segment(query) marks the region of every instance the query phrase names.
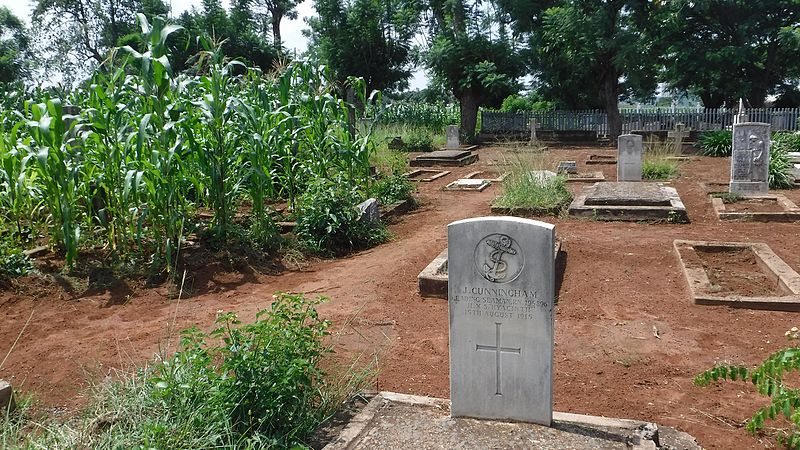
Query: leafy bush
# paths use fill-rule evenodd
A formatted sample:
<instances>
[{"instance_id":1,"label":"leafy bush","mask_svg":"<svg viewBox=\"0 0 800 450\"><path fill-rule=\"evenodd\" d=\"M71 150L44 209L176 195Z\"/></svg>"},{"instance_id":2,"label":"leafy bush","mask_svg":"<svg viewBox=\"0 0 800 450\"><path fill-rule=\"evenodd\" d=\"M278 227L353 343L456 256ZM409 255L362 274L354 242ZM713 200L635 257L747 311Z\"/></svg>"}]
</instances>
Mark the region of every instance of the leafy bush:
<instances>
[{"instance_id":1,"label":"leafy bush","mask_svg":"<svg viewBox=\"0 0 800 450\"><path fill-rule=\"evenodd\" d=\"M791 172L792 165L787 152L793 152L800 151L800 133L787 133L779 132L772 135L772 139L770 153L769 176L769 187L773 189L785 189L794 187L794 178Z\"/></svg>"},{"instance_id":2,"label":"leafy bush","mask_svg":"<svg viewBox=\"0 0 800 450\"><path fill-rule=\"evenodd\" d=\"M747 423L746 429L754 435L765 430L765 420L773 420L782 415L789 421L790 425L788 429L778 429L775 437L779 444L793 449L800 448L800 394L800 389L791 387L784 383L784 378L787 373L800 369L800 347L795 346L778 351L772 354L759 365L751 369L742 366L728 365L719 365L696 376L693 383L698 386L707 386L713 382L729 380L750 383L754 385L758 393L770 399L769 404L758 409ZM791 339L797 339L799 329L795 327L785 333Z\"/></svg>"},{"instance_id":3,"label":"leafy bush","mask_svg":"<svg viewBox=\"0 0 800 450\"><path fill-rule=\"evenodd\" d=\"M12 243L2 240L0 243L0 278L7 277L14 277L23 276L29 273L34 267L30 259L21 249L13 247Z\"/></svg>"},{"instance_id":4,"label":"leafy bush","mask_svg":"<svg viewBox=\"0 0 800 450\"><path fill-rule=\"evenodd\" d=\"M407 137L403 139L403 143L402 150L408 152L426 152L434 150L433 139L429 134L417 131L411 134Z\"/></svg>"},{"instance_id":5,"label":"leafy bush","mask_svg":"<svg viewBox=\"0 0 800 450\"><path fill-rule=\"evenodd\" d=\"M677 164L673 161L665 159L646 159L643 161L642 170L642 175L643 179L654 180L667 180L675 177L678 172Z\"/></svg>"},{"instance_id":6,"label":"leafy bush","mask_svg":"<svg viewBox=\"0 0 800 450\"><path fill-rule=\"evenodd\" d=\"M698 138L698 145L700 146L701 154L705 156L720 157L731 156L732 150L732 132L725 130L716 130L714 131L707 131L700 134Z\"/></svg>"},{"instance_id":7,"label":"leafy bush","mask_svg":"<svg viewBox=\"0 0 800 450\"><path fill-rule=\"evenodd\" d=\"M360 221L361 213L357 206L364 199L357 188L341 180L317 179L310 184L298 203L299 217L296 233L301 243L314 253L327 254L338 254L378 244L388 239L384 225Z\"/></svg>"},{"instance_id":8,"label":"leafy bush","mask_svg":"<svg viewBox=\"0 0 800 450\"><path fill-rule=\"evenodd\" d=\"M381 204L388 205L411 198L415 185L404 176L397 174L392 175L380 179L373 184L371 188L372 196L376 198Z\"/></svg>"},{"instance_id":9,"label":"leafy bush","mask_svg":"<svg viewBox=\"0 0 800 450\"><path fill-rule=\"evenodd\" d=\"M539 97L535 95L523 96L517 94L513 94L505 98L502 103L500 110L505 112L524 111L541 111L553 109L555 108L555 103L543 100Z\"/></svg>"},{"instance_id":10,"label":"leafy bush","mask_svg":"<svg viewBox=\"0 0 800 450\"><path fill-rule=\"evenodd\" d=\"M209 448L229 449L302 447L303 441L311 432L369 379L372 371L350 371L337 379L320 369L320 361L330 350L323 343L330 323L319 318L315 307L325 299L305 300L304 295L276 294L270 309L257 312L255 322L242 325L234 313L219 313L214 331L205 333L193 328L183 332L180 350L173 356L132 372L125 372L94 387L90 403L82 413L84 420L57 423L52 419L34 417L25 401L11 418L0 415L0 448L141 448L182 449Z\"/></svg>"}]
</instances>

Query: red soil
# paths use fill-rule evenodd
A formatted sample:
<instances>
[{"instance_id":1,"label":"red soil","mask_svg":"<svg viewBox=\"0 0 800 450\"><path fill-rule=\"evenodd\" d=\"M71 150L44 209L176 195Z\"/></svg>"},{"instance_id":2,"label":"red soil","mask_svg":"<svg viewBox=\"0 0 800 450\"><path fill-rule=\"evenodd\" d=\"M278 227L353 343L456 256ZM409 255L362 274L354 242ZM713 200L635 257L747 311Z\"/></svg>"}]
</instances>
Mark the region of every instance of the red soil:
<instances>
[{"instance_id":1,"label":"red soil","mask_svg":"<svg viewBox=\"0 0 800 450\"><path fill-rule=\"evenodd\" d=\"M195 325L209 329L218 310L236 310L245 321L269 304L274 291L287 291L329 296L330 301L319 308L322 316L335 322L335 347L339 357L377 354L379 368L378 389L448 398L448 338L446 301L419 297L416 275L446 246L446 224L455 220L489 214L489 203L502 189L496 184L483 192L444 192L440 189L460 175L482 169L497 170L486 163L498 158L496 149L480 149L481 161L431 183L420 183L421 207L390 227L395 236L391 242L345 258L315 262L300 270L288 270L276 275L220 270L218 265L195 264L189 299L169 299L165 288L146 289L121 283L103 292L75 292L30 279L0 294L0 356L4 357L25 326L16 346L0 370L0 378L10 379L16 387L35 393L45 406L71 409L83 402L78 394L89 377L104 377L111 369L142 364L163 348L174 349L176 339L165 340L172 330ZM792 267L800 270L800 224L719 223L700 182L727 182L730 159L699 158L681 165L681 177L673 182L687 208L691 224L608 223L547 217L542 219L556 224L557 235L562 241L567 260L556 311L555 408L561 411L645 420L676 427L692 434L707 448L763 448L767 440L750 437L742 426L755 408L766 403L746 384L693 387L692 377L719 361L752 365L787 344L783 333L800 322L793 313L692 305L672 243L674 239L765 242ZM607 180L615 180L615 165L583 165L591 153L613 154L612 148L554 149L547 155L553 166L561 159L577 160L580 172L603 170ZM800 192L786 191L788 198L800 203ZM578 183L569 185L575 192L584 185Z\"/></svg>"}]
</instances>

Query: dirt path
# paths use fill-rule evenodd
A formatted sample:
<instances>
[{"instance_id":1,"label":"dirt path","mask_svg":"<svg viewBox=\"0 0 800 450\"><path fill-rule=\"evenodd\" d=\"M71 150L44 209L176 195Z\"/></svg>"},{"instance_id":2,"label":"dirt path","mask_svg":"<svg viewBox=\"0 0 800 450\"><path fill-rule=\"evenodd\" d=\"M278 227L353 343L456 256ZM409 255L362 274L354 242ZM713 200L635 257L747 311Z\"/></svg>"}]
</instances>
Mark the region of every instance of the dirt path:
<instances>
[{"instance_id":1,"label":"dirt path","mask_svg":"<svg viewBox=\"0 0 800 450\"><path fill-rule=\"evenodd\" d=\"M792 267L800 270L800 224L735 224L718 222L700 182L727 182L729 159L701 158L683 165L680 179L673 181L687 207L691 225L590 222L550 218L567 254L556 314L555 408L561 411L648 420L673 426L697 436L702 445L709 448L763 448L764 444L749 436L742 427L750 412L763 403L746 384L695 388L691 377L719 361L752 365L788 343L782 333L800 323L796 314L693 306L671 243L675 239L765 242ZM420 183L421 207L390 228L396 237L388 243L343 259L317 262L301 271L289 271L277 276L206 271L190 290L207 293L179 301L168 300L161 289L104 292L78 298L32 286L22 292L0 292L0 355L4 356L30 316L30 323L1 370L0 376L36 393L47 406L73 407L81 401L76 395L88 377L105 376L111 368L139 365L167 346L168 331L195 325L208 328L219 310L237 310L245 321L268 305L275 291L301 292L331 297L320 309L322 315L335 322L337 356L377 355L380 372L377 389L442 397L448 397L447 301L419 297L416 275L446 246L446 224L454 220L489 214L488 204L501 188L493 186L481 193L443 192L440 187L464 174L478 170L497 157L496 149L480 149L481 161L432 183ZM611 149L558 149L549 153L549 160L574 159L584 171L584 161L589 153L614 153ZM589 166L613 181L615 166ZM795 202L800 202L800 191L784 193Z\"/></svg>"}]
</instances>

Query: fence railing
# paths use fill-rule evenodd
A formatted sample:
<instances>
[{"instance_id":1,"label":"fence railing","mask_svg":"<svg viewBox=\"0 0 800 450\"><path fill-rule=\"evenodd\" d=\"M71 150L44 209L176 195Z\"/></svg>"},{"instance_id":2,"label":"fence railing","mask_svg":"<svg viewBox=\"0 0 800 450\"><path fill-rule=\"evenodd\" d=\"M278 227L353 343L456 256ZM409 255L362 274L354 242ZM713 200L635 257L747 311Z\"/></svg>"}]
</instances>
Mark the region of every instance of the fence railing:
<instances>
[{"instance_id":1,"label":"fence railing","mask_svg":"<svg viewBox=\"0 0 800 450\"><path fill-rule=\"evenodd\" d=\"M546 130L577 131L593 131L600 135L608 135L608 125L607 114L601 110L586 110L582 111L539 111L511 112L481 111L481 132L495 134L529 132L529 122L535 118L537 129ZM635 131L654 131L673 130L679 122L687 129L702 131L707 130L721 130L732 126L737 110L727 109L622 109L620 113L623 133ZM773 131L795 131L799 130L800 108L754 108L745 110L748 121L771 123Z\"/></svg>"}]
</instances>

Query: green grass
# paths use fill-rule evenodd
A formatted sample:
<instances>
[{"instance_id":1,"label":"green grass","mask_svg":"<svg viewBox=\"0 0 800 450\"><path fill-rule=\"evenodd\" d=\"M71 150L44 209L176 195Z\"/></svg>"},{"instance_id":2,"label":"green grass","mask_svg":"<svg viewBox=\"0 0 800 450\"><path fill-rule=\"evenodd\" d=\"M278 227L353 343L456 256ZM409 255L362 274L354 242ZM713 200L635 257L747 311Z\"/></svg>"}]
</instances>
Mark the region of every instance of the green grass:
<instances>
[{"instance_id":1,"label":"green grass","mask_svg":"<svg viewBox=\"0 0 800 450\"><path fill-rule=\"evenodd\" d=\"M645 180L668 180L677 177L678 173L678 164L675 160L670 160L669 157L679 154L679 153L672 142L648 142L645 147L642 168L642 178Z\"/></svg>"},{"instance_id":2,"label":"green grass","mask_svg":"<svg viewBox=\"0 0 800 450\"><path fill-rule=\"evenodd\" d=\"M6 417L0 416L0 449L131 448L195 449L202 448L238 449L261 448L290 448L303 444L311 432L374 377L371 363L364 369L357 369L358 361L347 367L323 371L321 361L331 350L324 342L329 323L318 317L315 307L322 300L307 301L300 295L278 294L270 309L258 313L256 322L242 325L233 313L220 313L214 331L206 334L195 329L184 330L180 350L173 357L156 359L149 365L133 370L115 372L112 377L93 385L88 394L88 405L75 417L58 420L35 410L26 398L17 410Z\"/></svg>"},{"instance_id":3,"label":"green grass","mask_svg":"<svg viewBox=\"0 0 800 450\"><path fill-rule=\"evenodd\" d=\"M544 170L546 166L544 158L540 155L527 155L527 157L521 155L510 162L511 172L503 183L503 194L494 201L493 206L498 208L525 209L536 211L542 214L557 215L567 207L572 200L572 195L566 187L566 182L565 178L558 176L550 180L545 180L531 176L531 171Z\"/></svg>"}]
</instances>

